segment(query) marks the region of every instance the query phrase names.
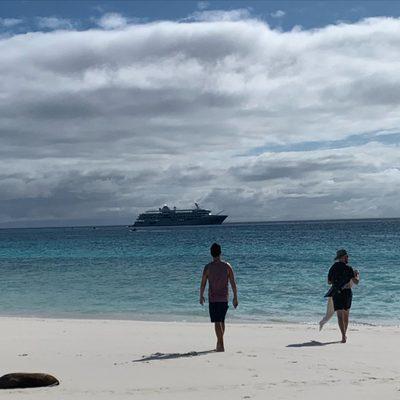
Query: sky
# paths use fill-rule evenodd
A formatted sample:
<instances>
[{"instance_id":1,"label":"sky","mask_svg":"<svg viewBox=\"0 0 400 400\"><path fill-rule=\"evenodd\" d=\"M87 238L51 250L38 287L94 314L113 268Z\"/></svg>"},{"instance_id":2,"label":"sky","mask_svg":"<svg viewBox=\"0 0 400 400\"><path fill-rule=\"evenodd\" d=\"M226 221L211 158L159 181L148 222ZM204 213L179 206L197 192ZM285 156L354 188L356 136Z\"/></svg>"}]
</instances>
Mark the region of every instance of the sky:
<instances>
[{"instance_id":1,"label":"sky","mask_svg":"<svg viewBox=\"0 0 400 400\"><path fill-rule=\"evenodd\" d=\"M1 1L0 6L0 222L0 227L20 227L131 224L140 212L166 204L184 208L192 207L195 202L216 212L224 210L231 222L358 218L400 218L400 74L400 2L382 1Z\"/></svg>"}]
</instances>

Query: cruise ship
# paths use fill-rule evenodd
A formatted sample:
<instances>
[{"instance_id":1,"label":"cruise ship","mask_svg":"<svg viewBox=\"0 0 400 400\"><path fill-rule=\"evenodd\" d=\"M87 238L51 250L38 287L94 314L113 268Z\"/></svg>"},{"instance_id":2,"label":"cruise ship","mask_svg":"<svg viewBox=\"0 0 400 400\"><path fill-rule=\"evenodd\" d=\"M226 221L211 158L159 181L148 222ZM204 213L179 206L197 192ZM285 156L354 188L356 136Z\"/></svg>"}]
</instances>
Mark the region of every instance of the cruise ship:
<instances>
[{"instance_id":1,"label":"cruise ship","mask_svg":"<svg viewBox=\"0 0 400 400\"><path fill-rule=\"evenodd\" d=\"M157 210L149 210L139 215L136 220L133 226L136 227L163 226L174 226L197 225L214 225L221 224L228 217L219 213L213 216L210 210L200 208L196 202L194 209L178 209L175 207L172 209L165 205Z\"/></svg>"}]
</instances>

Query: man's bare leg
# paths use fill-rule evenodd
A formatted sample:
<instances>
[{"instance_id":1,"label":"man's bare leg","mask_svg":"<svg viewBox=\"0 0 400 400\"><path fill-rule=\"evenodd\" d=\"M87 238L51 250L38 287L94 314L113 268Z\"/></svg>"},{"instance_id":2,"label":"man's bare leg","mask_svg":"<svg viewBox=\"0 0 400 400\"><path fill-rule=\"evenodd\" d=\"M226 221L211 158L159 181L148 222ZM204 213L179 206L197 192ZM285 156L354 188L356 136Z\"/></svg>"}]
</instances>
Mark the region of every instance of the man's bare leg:
<instances>
[{"instance_id":1,"label":"man's bare leg","mask_svg":"<svg viewBox=\"0 0 400 400\"><path fill-rule=\"evenodd\" d=\"M349 314L350 310L344 310L343 313L344 319L345 335L346 335L348 327L349 321Z\"/></svg>"},{"instance_id":2,"label":"man's bare leg","mask_svg":"<svg viewBox=\"0 0 400 400\"><path fill-rule=\"evenodd\" d=\"M217 338L217 342L216 351L219 352L224 352L224 343L223 339L224 331L224 323L220 322L215 322L215 331Z\"/></svg>"},{"instance_id":3,"label":"man's bare leg","mask_svg":"<svg viewBox=\"0 0 400 400\"><path fill-rule=\"evenodd\" d=\"M346 332L344 318L344 310L337 310L337 313L338 323L342 336L342 343L346 343Z\"/></svg>"}]
</instances>

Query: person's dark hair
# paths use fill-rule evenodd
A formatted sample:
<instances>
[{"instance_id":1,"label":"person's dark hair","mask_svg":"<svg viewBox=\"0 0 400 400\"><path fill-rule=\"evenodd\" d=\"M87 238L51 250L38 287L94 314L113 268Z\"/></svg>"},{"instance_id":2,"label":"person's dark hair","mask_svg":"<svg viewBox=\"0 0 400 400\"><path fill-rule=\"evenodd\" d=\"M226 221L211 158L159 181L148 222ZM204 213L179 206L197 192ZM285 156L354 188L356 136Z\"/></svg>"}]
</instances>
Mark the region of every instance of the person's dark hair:
<instances>
[{"instance_id":1,"label":"person's dark hair","mask_svg":"<svg viewBox=\"0 0 400 400\"><path fill-rule=\"evenodd\" d=\"M219 257L221 254L221 246L217 243L213 243L210 249L210 250L212 257Z\"/></svg>"}]
</instances>

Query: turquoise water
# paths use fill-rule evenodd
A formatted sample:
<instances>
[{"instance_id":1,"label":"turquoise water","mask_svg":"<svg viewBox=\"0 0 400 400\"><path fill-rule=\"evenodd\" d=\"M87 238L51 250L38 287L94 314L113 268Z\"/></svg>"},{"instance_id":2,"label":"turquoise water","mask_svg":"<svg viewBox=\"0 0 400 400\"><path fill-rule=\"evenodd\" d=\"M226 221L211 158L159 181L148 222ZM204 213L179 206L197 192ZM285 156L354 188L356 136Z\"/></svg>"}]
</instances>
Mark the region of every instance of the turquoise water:
<instances>
[{"instance_id":1,"label":"turquoise water","mask_svg":"<svg viewBox=\"0 0 400 400\"><path fill-rule=\"evenodd\" d=\"M237 277L240 304L237 310L229 309L230 320L316 322L324 312L327 272L337 249L344 247L350 252L350 264L360 270L362 282L354 291L352 314L354 320L360 323L400 325L400 220L354 221L244 224L225 224L221 226L142 229L132 232L127 227L15 229L0 229L0 315L114 318L167 320L207 320L207 308L198 305L198 289L203 267L209 260L209 246L214 240L222 244L224 257L234 268Z\"/></svg>"}]
</instances>

